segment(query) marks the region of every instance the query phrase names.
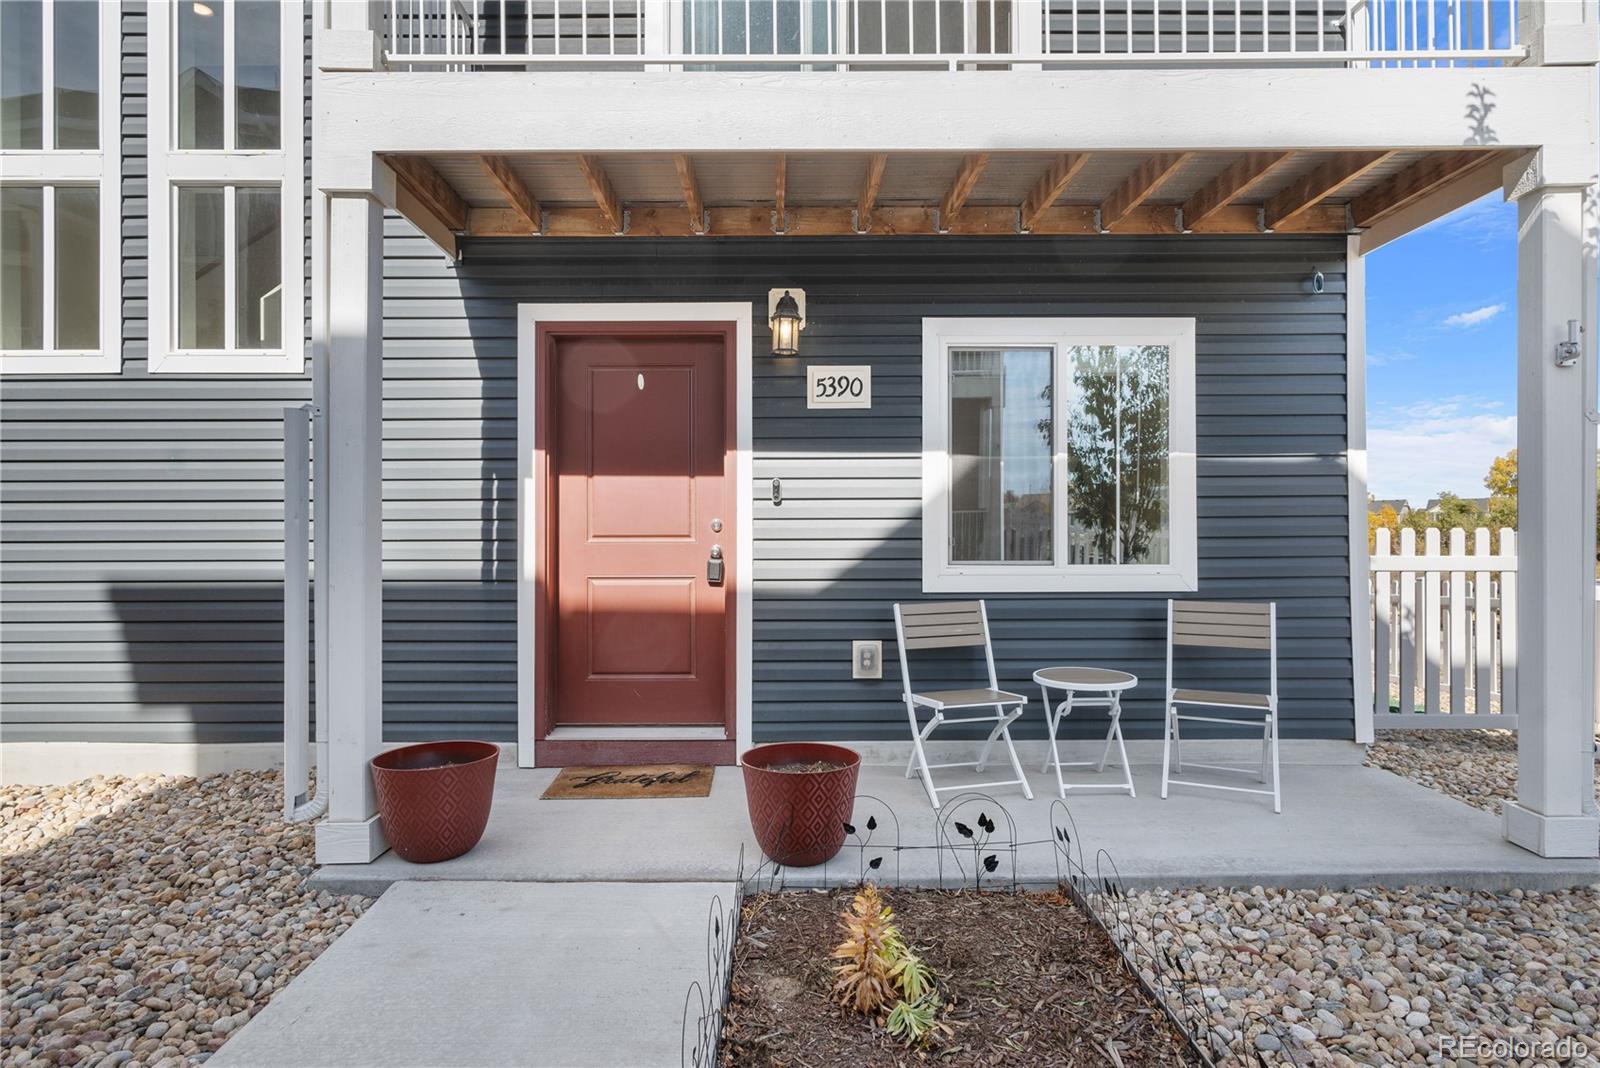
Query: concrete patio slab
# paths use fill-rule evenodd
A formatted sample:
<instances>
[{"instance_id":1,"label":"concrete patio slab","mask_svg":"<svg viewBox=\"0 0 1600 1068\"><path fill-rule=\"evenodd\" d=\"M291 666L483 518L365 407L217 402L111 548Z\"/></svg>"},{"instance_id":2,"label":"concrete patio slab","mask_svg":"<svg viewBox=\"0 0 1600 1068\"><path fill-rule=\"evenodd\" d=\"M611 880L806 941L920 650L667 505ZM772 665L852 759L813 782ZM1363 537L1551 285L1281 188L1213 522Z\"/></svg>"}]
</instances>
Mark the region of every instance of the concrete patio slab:
<instances>
[{"instance_id":1,"label":"concrete patio slab","mask_svg":"<svg viewBox=\"0 0 1600 1068\"><path fill-rule=\"evenodd\" d=\"M428 881L397 884L207 1063L223 1068L405 1068L409 1066L571 1066L666 1065L679 1063L681 1006L691 981L705 982L708 908L715 894L731 903L728 884L517 883Z\"/></svg>"},{"instance_id":2,"label":"concrete patio slab","mask_svg":"<svg viewBox=\"0 0 1600 1068\"><path fill-rule=\"evenodd\" d=\"M1174 787L1169 801L1158 798L1159 766L1134 765L1137 795L1072 793L1068 804L1089 870L1099 850L1106 849L1129 887L1196 884L1354 887L1445 884L1464 889L1549 889L1600 882L1600 861L1543 859L1503 840L1497 817L1385 771L1354 765L1285 766L1283 814L1274 816L1267 798ZM643 800L540 800L555 769L500 769L491 821L481 843L463 858L432 865L411 865L389 852L370 864L323 866L312 880L333 890L377 893L398 880L725 882L733 877L743 845L747 874L761 857L749 829L740 771L723 766L706 798ZM936 848L940 826L919 785L896 768L868 765L862 767L858 793L881 799L884 808L861 804L857 824L876 812L880 825L868 850L849 848L824 868L788 871L789 885L817 885L857 879L867 858L885 856L881 878L912 883L953 885L970 879L971 853ZM1029 776L1035 798L1031 803L1015 787L993 791L1015 824L1017 878L1027 885L1053 884L1058 870L1052 835L1059 816L1053 777L1038 774L1035 766ZM898 818L901 852L894 853L893 821L883 817L885 807ZM1070 782L1110 781L1115 770L1102 777L1079 773ZM960 770L942 774L941 785L962 782ZM999 820L996 839L1007 839L1005 820Z\"/></svg>"}]
</instances>

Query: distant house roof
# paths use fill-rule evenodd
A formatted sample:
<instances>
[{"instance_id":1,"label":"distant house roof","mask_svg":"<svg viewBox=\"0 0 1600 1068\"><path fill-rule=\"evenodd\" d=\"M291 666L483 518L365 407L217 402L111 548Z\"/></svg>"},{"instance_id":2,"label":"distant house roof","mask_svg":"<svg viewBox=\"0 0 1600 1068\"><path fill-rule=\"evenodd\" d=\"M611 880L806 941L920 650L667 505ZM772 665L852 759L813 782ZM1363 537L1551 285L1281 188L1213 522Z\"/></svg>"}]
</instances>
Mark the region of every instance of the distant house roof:
<instances>
[{"instance_id":1,"label":"distant house roof","mask_svg":"<svg viewBox=\"0 0 1600 1068\"><path fill-rule=\"evenodd\" d=\"M1409 501L1405 499L1383 499L1371 498L1369 502L1369 511L1380 512L1386 507L1392 508L1398 514L1403 514L1411 508Z\"/></svg>"}]
</instances>

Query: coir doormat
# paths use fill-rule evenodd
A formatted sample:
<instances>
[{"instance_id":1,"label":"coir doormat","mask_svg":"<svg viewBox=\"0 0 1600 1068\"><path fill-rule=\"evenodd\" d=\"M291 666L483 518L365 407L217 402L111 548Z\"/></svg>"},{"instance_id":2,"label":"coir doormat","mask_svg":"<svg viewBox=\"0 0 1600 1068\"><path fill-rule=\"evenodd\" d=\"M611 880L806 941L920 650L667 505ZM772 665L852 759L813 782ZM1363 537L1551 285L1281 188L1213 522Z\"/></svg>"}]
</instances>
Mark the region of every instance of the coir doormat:
<instances>
[{"instance_id":1,"label":"coir doormat","mask_svg":"<svg viewBox=\"0 0 1600 1068\"><path fill-rule=\"evenodd\" d=\"M580 766L563 768L543 794L543 799L572 799L589 798L612 799L701 797L709 795L715 770L708 765L670 764L665 765L615 766Z\"/></svg>"}]
</instances>

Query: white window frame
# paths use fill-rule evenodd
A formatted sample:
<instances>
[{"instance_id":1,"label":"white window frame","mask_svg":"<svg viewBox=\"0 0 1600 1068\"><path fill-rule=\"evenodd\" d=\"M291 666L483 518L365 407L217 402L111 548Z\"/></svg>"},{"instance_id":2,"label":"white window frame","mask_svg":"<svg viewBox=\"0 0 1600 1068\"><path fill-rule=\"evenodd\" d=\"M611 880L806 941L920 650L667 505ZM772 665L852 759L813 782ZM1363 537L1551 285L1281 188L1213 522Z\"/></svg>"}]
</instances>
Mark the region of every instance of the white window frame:
<instances>
[{"instance_id":1,"label":"white window frame","mask_svg":"<svg viewBox=\"0 0 1600 1068\"><path fill-rule=\"evenodd\" d=\"M177 93L175 4L151 3L148 17L149 125L149 335L148 370L152 373L240 374L300 374L304 372L305 342L303 99L304 45L303 7L297 3L280 4L280 146L277 150L235 149L180 150L175 147ZM184 350L177 347L177 190L188 185L225 188L225 340L234 338L236 248L234 244L234 190L241 186L276 187L280 193L281 287L281 348L267 350L233 348ZM228 19L224 34L224 139L229 146L236 135L234 62L235 6L232 0L209 0Z\"/></svg>"},{"instance_id":2,"label":"white window frame","mask_svg":"<svg viewBox=\"0 0 1600 1068\"><path fill-rule=\"evenodd\" d=\"M43 311L45 347L41 350L0 350L0 374L120 374L122 359L120 288L121 276L121 144L120 113L121 5L101 3L98 13L98 150L55 148L54 52L54 0L42 0L42 148L0 152L0 181L7 187L44 187ZM63 187L97 188L99 221L98 275L100 332L98 347L92 350L69 350L52 347L56 327L54 190Z\"/></svg>"},{"instance_id":3,"label":"white window frame","mask_svg":"<svg viewBox=\"0 0 1600 1068\"><path fill-rule=\"evenodd\" d=\"M923 318L922 588L928 593L1190 592L1198 590L1195 389L1195 320L1191 318L1092 318L1013 317L1007 318ZM1062 429L1068 392L1059 386L1068 379L1067 348L1082 345L1166 345L1169 353L1169 562L1164 564L1065 564L1070 500L1066 435L1058 431L1052 446L1054 557L1050 564L954 563L950 561L949 354L954 349L1049 348L1052 352L1052 425Z\"/></svg>"}]
</instances>

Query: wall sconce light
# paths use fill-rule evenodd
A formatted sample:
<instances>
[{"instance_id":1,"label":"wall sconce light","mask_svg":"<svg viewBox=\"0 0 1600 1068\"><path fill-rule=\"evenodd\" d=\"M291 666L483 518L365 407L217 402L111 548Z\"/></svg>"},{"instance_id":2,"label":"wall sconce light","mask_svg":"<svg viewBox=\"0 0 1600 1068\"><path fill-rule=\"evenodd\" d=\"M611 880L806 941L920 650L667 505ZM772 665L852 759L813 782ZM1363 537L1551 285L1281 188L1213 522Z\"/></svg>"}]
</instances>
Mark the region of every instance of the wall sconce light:
<instances>
[{"instance_id":1,"label":"wall sconce light","mask_svg":"<svg viewBox=\"0 0 1600 1068\"><path fill-rule=\"evenodd\" d=\"M772 331L772 354L776 357L792 357L798 355L799 337L805 325L804 303L806 298L803 290L773 289L769 291L769 321Z\"/></svg>"}]
</instances>

